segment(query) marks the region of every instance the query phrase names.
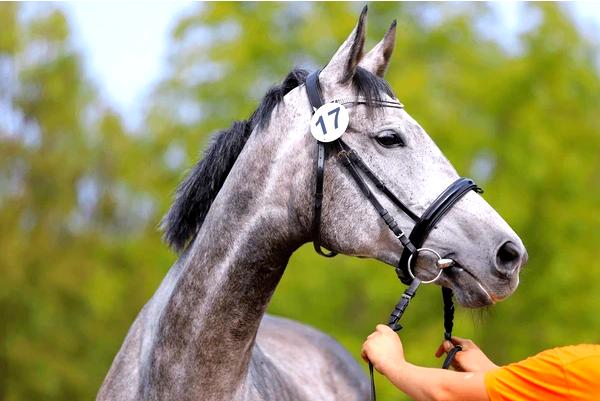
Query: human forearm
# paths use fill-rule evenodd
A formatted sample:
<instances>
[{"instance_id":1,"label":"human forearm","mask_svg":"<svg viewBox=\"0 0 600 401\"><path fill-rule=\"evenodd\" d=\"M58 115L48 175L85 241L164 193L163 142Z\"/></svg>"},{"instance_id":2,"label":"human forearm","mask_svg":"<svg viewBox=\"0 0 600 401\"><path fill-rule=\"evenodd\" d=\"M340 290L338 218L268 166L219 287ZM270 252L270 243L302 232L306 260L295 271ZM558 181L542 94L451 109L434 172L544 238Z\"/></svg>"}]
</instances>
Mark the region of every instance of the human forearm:
<instances>
[{"instance_id":1,"label":"human forearm","mask_svg":"<svg viewBox=\"0 0 600 401\"><path fill-rule=\"evenodd\" d=\"M468 373L457 372L433 368L426 368L413 365L409 363L405 363L395 368L390 372L384 372L387 378L396 386L416 401L489 401L486 391L482 372Z\"/></svg>"}]
</instances>

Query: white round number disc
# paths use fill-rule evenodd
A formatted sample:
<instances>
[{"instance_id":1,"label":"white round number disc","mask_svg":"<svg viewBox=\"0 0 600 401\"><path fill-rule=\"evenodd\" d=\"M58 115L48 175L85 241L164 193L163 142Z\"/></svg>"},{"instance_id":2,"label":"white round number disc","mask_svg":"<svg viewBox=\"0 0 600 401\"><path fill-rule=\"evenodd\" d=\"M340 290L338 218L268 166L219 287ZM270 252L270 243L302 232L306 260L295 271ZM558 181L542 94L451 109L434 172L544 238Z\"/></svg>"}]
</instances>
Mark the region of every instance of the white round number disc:
<instances>
[{"instance_id":1,"label":"white round number disc","mask_svg":"<svg viewBox=\"0 0 600 401\"><path fill-rule=\"evenodd\" d=\"M349 116L345 107L340 104L331 102L323 105L313 114L310 124L310 129L314 138L321 142L331 142L341 137L347 129L349 122Z\"/></svg>"}]
</instances>

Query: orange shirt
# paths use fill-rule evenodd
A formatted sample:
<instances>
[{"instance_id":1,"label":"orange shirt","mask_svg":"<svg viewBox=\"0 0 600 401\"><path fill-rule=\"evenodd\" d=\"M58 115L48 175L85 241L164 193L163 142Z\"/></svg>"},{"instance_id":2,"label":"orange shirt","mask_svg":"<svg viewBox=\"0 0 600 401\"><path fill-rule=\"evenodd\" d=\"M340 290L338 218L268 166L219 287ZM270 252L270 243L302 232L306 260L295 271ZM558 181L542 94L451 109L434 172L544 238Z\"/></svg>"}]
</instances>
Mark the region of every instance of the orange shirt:
<instances>
[{"instance_id":1,"label":"orange shirt","mask_svg":"<svg viewBox=\"0 0 600 401\"><path fill-rule=\"evenodd\" d=\"M548 350L540 353L523 361L511 364L489 372L485 376L485 386L491 401L600 401L600 345L583 344L585 345L570 346Z\"/></svg>"}]
</instances>

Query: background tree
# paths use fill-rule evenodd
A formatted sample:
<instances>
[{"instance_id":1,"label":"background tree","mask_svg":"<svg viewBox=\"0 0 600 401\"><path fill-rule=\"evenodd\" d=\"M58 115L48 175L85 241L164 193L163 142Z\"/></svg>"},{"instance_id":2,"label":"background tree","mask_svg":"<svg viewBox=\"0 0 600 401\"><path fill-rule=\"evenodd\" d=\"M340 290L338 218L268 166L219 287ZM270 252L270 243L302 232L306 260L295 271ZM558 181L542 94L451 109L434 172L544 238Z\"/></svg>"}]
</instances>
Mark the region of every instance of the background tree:
<instances>
[{"instance_id":1,"label":"background tree","mask_svg":"<svg viewBox=\"0 0 600 401\"><path fill-rule=\"evenodd\" d=\"M354 24L361 5L342 3L211 3L194 5L172 31L167 75L154 91L140 132L126 132L117 113L104 103L82 69L82 59L71 44L69 23L56 6L27 6L6 2L0 5L0 346L0 400L92 399L136 314L156 288L175 257L162 243L156 227L184 170L194 164L211 133L249 115L267 88L282 79L295 64L313 70L327 61ZM368 46L377 42L395 17L399 26L396 49L387 78L411 114L423 125L462 174L475 177L486 189L485 197L510 222L528 247L530 262L523 273L521 286L513 297L481 314L460 310L455 333L475 338L501 364L558 344L600 341L600 264L594 250L600 239L600 157L598 44L578 31L566 8L555 4L526 5L519 12L534 23L509 50L489 36L489 29L500 21L486 4L377 3L370 8ZM402 289L392 270L378 263L339 256L333 260L319 258L308 246L295 253L270 307L270 312L312 324L337 338L358 357L359 345L377 322L384 321ZM442 331L439 289L424 288L405 317L404 338L410 360L437 366L432 355ZM406 399L380 379L382 397L391 400Z\"/></svg>"},{"instance_id":2,"label":"background tree","mask_svg":"<svg viewBox=\"0 0 600 401\"><path fill-rule=\"evenodd\" d=\"M173 257L162 247L154 227L158 211L151 191L155 186L146 178L159 179L162 174L146 162L153 148L143 140L124 133L118 115L99 100L82 70L80 57L70 44L68 24L63 13L54 7L3 3L0 9L0 180L0 400L62 399L92 399L131 319ZM147 247L156 250L149 254L143 249Z\"/></svg>"}]
</instances>

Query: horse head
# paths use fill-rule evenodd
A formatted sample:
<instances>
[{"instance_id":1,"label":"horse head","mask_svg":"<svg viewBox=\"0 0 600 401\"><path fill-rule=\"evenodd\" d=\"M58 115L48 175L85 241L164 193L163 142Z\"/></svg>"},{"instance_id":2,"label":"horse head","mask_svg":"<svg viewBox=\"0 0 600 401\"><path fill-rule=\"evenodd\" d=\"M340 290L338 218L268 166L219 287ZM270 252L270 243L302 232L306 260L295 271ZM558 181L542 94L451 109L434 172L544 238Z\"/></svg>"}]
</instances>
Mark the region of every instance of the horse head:
<instances>
[{"instance_id":1,"label":"horse head","mask_svg":"<svg viewBox=\"0 0 600 401\"><path fill-rule=\"evenodd\" d=\"M441 192L459 177L455 169L421 126L402 107L370 107L369 103L398 102L391 88L383 78L395 44L396 22L392 24L382 40L365 55L366 7L355 28L321 72L319 78L323 100L367 98L348 107L349 125L342 139L407 207L420 216ZM499 214L476 191L468 191L432 229L423 246L436 250L444 258L451 258L456 264L445 271L435 283L452 289L463 306L478 307L494 303L509 296L518 286L520 269L527 259L527 253L521 240ZM398 265L403 248L393 232L388 230L375 209L337 158L334 151L329 153L324 181L324 195L319 237L323 245L336 252L354 256L374 258L394 266ZM405 232L410 232L415 222L373 186L369 189ZM436 276L437 270L432 255L422 254L413 269L419 277L428 278ZM298 160L305 172L305 182L314 183L313 160ZM298 93L297 101L306 103L305 93ZM304 137L313 142L305 123ZM304 210L310 210L310 192L306 204ZM314 160L314 154L303 153Z\"/></svg>"}]
</instances>

